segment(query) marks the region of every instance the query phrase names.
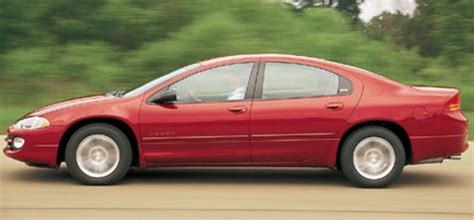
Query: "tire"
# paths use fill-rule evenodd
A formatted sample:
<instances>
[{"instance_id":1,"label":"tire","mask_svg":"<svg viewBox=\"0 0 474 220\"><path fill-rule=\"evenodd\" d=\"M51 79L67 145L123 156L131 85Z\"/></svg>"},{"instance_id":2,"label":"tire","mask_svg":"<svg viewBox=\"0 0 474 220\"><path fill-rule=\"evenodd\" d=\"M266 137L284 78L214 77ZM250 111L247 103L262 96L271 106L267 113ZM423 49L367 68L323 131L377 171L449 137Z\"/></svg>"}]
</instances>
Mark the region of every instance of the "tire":
<instances>
[{"instance_id":1,"label":"tire","mask_svg":"<svg viewBox=\"0 0 474 220\"><path fill-rule=\"evenodd\" d=\"M365 188L381 188L386 187L395 181L401 175L406 161L406 157L404 147L398 136L391 131L383 127L375 126L369 126L357 130L350 135L343 144L339 157L342 170L346 178L352 183L357 186Z\"/></svg>"},{"instance_id":2,"label":"tire","mask_svg":"<svg viewBox=\"0 0 474 220\"><path fill-rule=\"evenodd\" d=\"M117 183L127 174L131 166L132 158L132 151L130 142L124 133L119 129L109 124L101 123L93 123L85 126L79 129L72 135L67 144L65 154L65 158L68 170L73 177L80 182L87 185L109 185Z\"/></svg>"}]
</instances>

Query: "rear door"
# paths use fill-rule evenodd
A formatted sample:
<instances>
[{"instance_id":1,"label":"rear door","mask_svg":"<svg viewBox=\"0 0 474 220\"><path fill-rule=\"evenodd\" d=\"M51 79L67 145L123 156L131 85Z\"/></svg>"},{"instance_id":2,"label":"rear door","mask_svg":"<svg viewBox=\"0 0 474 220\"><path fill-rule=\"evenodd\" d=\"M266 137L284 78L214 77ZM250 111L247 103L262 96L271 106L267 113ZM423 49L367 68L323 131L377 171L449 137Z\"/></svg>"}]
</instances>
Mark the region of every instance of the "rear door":
<instances>
[{"instance_id":1,"label":"rear door","mask_svg":"<svg viewBox=\"0 0 474 220\"><path fill-rule=\"evenodd\" d=\"M360 93L356 95L353 91L353 83L344 76L312 66L294 63L282 62L265 62L260 69L251 115L250 128L251 137L252 157L253 163L262 164L300 163L309 160L324 160L330 146L337 138L337 134L343 126L358 102Z\"/></svg>"}]
</instances>

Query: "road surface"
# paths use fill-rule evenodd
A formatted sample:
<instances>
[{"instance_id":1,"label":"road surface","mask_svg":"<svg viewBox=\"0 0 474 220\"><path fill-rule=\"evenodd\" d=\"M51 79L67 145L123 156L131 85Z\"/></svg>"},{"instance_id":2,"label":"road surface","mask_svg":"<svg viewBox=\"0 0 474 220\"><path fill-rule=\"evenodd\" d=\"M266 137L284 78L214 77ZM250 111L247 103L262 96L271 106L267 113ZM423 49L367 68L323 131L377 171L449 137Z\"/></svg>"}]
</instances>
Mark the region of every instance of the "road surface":
<instances>
[{"instance_id":1,"label":"road surface","mask_svg":"<svg viewBox=\"0 0 474 220\"><path fill-rule=\"evenodd\" d=\"M188 168L184 169L170 168L153 169L145 171L133 170L120 185L110 186L83 186L75 182L63 166L60 170L32 168L1 155L0 160L0 208L0 219L48 219L219 219L315 219L319 218L340 219L473 219L473 154L471 149L463 155L462 161L446 161L440 164L410 166L406 167L399 181L387 189L362 189L351 186L344 178L341 172L325 169L258 169Z\"/></svg>"}]
</instances>

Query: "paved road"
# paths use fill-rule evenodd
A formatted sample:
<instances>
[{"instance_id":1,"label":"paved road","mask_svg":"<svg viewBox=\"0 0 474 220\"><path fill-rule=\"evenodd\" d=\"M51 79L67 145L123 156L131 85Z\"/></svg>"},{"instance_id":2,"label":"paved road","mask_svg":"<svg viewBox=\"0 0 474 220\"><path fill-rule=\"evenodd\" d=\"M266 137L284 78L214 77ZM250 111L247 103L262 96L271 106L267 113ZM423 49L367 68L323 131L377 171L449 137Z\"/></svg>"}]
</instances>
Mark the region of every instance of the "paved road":
<instances>
[{"instance_id":1,"label":"paved road","mask_svg":"<svg viewBox=\"0 0 474 220\"><path fill-rule=\"evenodd\" d=\"M0 219L137 219L273 219L315 219L319 218L338 219L473 219L473 179L473 153L470 149L460 161L446 161L442 164L410 166L406 168L400 180L389 189L361 189L352 187L344 178L340 172L324 169L154 169L146 171L133 170L122 184L114 186L82 186L73 181L65 168L59 170L31 168L19 162L0 156L0 208Z\"/></svg>"}]
</instances>

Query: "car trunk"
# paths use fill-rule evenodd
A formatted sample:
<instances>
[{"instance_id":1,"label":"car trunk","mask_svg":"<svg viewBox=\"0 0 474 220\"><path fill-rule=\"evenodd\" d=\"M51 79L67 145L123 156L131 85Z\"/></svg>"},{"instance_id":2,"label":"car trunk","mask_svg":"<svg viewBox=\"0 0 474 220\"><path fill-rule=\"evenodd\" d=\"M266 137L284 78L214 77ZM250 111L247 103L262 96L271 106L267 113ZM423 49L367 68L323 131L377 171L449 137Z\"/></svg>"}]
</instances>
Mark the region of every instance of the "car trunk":
<instances>
[{"instance_id":1,"label":"car trunk","mask_svg":"<svg viewBox=\"0 0 474 220\"><path fill-rule=\"evenodd\" d=\"M422 86L412 86L412 88L427 95L443 97L444 99L444 103L443 101L445 111L450 112L461 110L460 90L456 88L444 87Z\"/></svg>"}]
</instances>

